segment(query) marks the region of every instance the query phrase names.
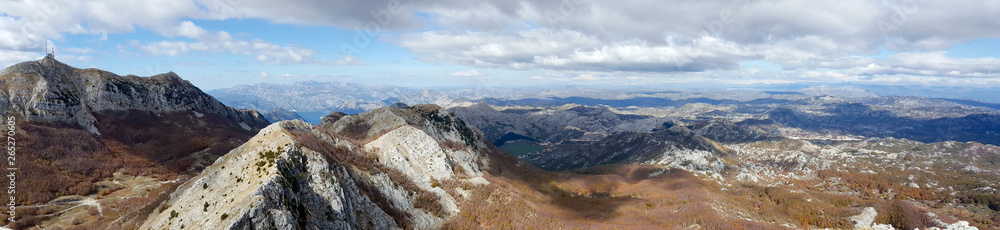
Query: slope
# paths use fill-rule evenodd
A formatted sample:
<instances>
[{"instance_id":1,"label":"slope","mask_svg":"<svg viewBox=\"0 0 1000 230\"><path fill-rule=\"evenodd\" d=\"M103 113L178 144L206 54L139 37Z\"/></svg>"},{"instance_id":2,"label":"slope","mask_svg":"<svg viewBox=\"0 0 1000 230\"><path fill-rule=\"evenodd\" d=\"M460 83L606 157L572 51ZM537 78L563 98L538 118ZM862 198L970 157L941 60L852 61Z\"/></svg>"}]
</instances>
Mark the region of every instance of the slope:
<instances>
[{"instance_id":1,"label":"slope","mask_svg":"<svg viewBox=\"0 0 1000 230\"><path fill-rule=\"evenodd\" d=\"M150 191L127 192L119 178L151 178L153 182L183 179L247 139L269 123L257 113L249 110L237 110L224 105L173 73L168 73L150 77L122 76L96 69L77 69L48 57L41 60L20 63L0 71L0 116L14 118L19 152L17 164L20 195L16 197L16 204L23 205L15 227L39 224L46 226L70 225L74 218L78 224L97 226L134 221L130 218L114 219L139 209L170 189L168 184L153 184ZM116 196L116 199L98 200L106 204L120 204L122 208L111 208L92 215L58 202L45 203L56 200L96 199L102 196Z\"/></svg>"}]
</instances>

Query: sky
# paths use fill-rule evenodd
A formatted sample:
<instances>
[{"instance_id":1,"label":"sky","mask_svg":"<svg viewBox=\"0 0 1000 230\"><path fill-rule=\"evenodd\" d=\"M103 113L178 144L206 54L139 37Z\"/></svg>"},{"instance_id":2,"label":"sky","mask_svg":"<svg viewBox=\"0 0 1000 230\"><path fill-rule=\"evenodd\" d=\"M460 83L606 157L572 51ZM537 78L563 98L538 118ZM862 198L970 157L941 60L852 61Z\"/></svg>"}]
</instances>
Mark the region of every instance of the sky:
<instances>
[{"instance_id":1,"label":"sky","mask_svg":"<svg viewBox=\"0 0 1000 230\"><path fill-rule=\"evenodd\" d=\"M576 85L633 87L683 85L822 85L827 84L983 88L1000 88L1000 0L823 0L703 0L651 1L629 0L606 1L586 0L438 0L297 0L277 1L247 0L0 0L0 65L7 66L24 61L37 60L44 56L44 47L54 47L58 60L79 68L98 68L124 75L148 76L172 71L203 89L220 89L240 84L336 81L416 87L523 87Z\"/></svg>"}]
</instances>

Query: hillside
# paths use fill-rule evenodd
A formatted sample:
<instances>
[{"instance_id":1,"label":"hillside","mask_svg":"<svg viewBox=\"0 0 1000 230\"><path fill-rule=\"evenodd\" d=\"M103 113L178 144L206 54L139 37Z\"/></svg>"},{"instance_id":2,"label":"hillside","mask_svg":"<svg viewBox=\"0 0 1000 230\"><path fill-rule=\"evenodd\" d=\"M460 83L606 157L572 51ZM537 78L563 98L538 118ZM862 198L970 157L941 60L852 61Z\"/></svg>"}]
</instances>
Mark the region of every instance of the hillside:
<instances>
[{"instance_id":1,"label":"hillside","mask_svg":"<svg viewBox=\"0 0 1000 230\"><path fill-rule=\"evenodd\" d=\"M623 137L648 135L643 143L613 142L617 137L600 141L640 147L652 146L647 159L629 164L595 163L599 166L549 173L519 160L492 145L481 132L435 105L385 107L357 115L333 113L316 126L299 121L286 121L271 125L251 140L222 157L200 175L187 182L148 216L145 228L176 228L199 225L222 229L396 228L435 229L504 228L689 228L722 229L852 228L856 226L933 227L956 229L961 226L996 227L995 190L987 189L999 182L992 176L1000 170L992 161L1000 151L999 147L974 143L945 142L929 144L897 139L874 139L823 144L800 140L770 138L733 140L721 144L698 133L751 134L732 123L718 122L673 127L646 134L625 132ZM615 153L609 149L594 148L593 153ZM960 159L985 159L971 164ZM659 148L651 143L668 143Z\"/></svg>"},{"instance_id":2,"label":"hillside","mask_svg":"<svg viewBox=\"0 0 1000 230\"><path fill-rule=\"evenodd\" d=\"M18 178L18 221L11 227L22 227L40 224L47 226L106 226L113 222L118 225L137 222L130 213L148 207L173 189L171 181L183 180L249 138L269 123L258 113L250 110L238 110L224 105L173 73L167 73L150 77L122 76L96 69L77 69L48 57L41 60L16 64L0 72L0 117L15 117L17 144L21 153L17 157ZM102 205L106 206L98 214L88 211ZM130 186L142 186L146 189L128 189Z\"/></svg>"},{"instance_id":3,"label":"hillside","mask_svg":"<svg viewBox=\"0 0 1000 230\"><path fill-rule=\"evenodd\" d=\"M360 228L365 229L414 228L422 229L439 228L458 211L457 202L467 198L467 188L482 186L489 183L483 177L484 170L490 166L491 154L500 154L488 150L488 144L482 142L481 134L434 106L417 106L407 109L384 108L360 115L328 120L319 126L313 126L300 121L286 121L271 125L245 144L225 155L200 175L188 181L148 219L143 228L165 228L169 226L195 226L219 229L310 229ZM210 219L208 226L202 223Z\"/></svg>"},{"instance_id":4,"label":"hillside","mask_svg":"<svg viewBox=\"0 0 1000 230\"><path fill-rule=\"evenodd\" d=\"M572 173L549 173L517 160L488 143L479 131L436 106L419 105L408 108L383 108L357 115L333 115L317 127L298 121L286 121L271 125L245 144L225 155L201 174L185 183L148 218L143 228L177 228L195 226L223 229L397 228L436 229L559 227L577 228L587 226L686 226L699 221L707 226L757 226L767 228L781 228L712 214L705 202L711 202L704 192L718 190L717 186L683 171L664 171L656 168L629 166L595 169L587 175ZM704 213L696 216L672 214L673 207ZM662 207L663 211L621 215L624 210L652 210L653 206ZM667 187L635 190L660 182ZM658 215L669 219L651 218Z\"/></svg>"}]
</instances>

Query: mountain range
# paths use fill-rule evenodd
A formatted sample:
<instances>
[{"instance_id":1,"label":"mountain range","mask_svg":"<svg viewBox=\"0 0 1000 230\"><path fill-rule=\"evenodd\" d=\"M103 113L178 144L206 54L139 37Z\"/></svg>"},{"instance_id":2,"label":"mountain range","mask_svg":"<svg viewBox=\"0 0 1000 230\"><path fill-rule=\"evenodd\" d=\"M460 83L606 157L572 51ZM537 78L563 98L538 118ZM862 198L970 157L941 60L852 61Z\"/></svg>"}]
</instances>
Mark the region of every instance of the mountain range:
<instances>
[{"instance_id":1,"label":"mountain range","mask_svg":"<svg viewBox=\"0 0 1000 230\"><path fill-rule=\"evenodd\" d=\"M82 229L574 229L586 228L721 229L993 229L1000 228L1000 155L997 106L986 102L912 97L881 97L854 90L822 88L797 92L625 90L559 88L524 92L490 88L479 92L462 89L436 90L314 82L285 85L240 86L207 94L172 72L149 77L121 76L101 70L73 68L50 58L17 64L0 71L2 115L16 117L19 150L17 212L9 228Z\"/></svg>"}]
</instances>

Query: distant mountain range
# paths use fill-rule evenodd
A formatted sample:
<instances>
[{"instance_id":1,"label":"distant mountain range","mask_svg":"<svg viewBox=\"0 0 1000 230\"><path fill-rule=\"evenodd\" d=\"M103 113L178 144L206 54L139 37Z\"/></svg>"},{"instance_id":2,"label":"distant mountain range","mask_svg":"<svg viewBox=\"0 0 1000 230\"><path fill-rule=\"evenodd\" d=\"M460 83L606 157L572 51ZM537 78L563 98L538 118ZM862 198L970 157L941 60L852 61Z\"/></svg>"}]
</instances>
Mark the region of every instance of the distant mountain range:
<instances>
[{"instance_id":1,"label":"distant mountain range","mask_svg":"<svg viewBox=\"0 0 1000 230\"><path fill-rule=\"evenodd\" d=\"M318 123L320 117L336 111L352 114L357 114L390 105L397 102L404 102L410 104L446 104L464 101L459 98L444 92L432 90L423 90L389 86L371 86L359 84L338 82L321 82L312 81L296 83L289 85L275 84L241 85L227 89L215 90L208 92L221 101L238 108L254 109L262 111L266 114L276 114L271 117L272 121L296 119L295 115L285 112L271 112L275 111L290 111L299 114L308 114L313 116L302 117L307 121Z\"/></svg>"},{"instance_id":2,"label":"distant mountain range","mask_svg":"<svg viewBox=\"0 0 1000 230\"><path fill-rule=\"evenodd\" d=\"M408 104L435 104L449 108L459 104L483 102L495 106L555 107L569 104L610 107L621 110L632 110L678 108L695 104L705 104L718 107L729 106L739 111L721 110L703 117L707 118L726 113L762 113L781 104L802 102L825 96L848 103L858 103L870 106L878 110L889 110L900 116L919 118L959 117L973 114L994 113L1000 108L1000 104L971 100L925 98L908 96L893 96L881 97L858 88L842 87L813 87L795 91L715 90L685 91L639 89L607 89L567 87L561 88L530 88L518 89L496 88L464 89L424 89L388 86L373 86L353 83L308 81L289 85L275 84L241 85L227 89L212 90L208 93L225 103L238 108L259 110L272 121L298 119L297 115L314 124L320 122L319 118L332 112L355 114L401 102Z\"/></svg>"}]
</instances>

